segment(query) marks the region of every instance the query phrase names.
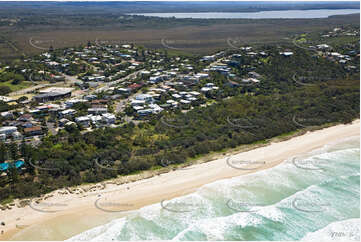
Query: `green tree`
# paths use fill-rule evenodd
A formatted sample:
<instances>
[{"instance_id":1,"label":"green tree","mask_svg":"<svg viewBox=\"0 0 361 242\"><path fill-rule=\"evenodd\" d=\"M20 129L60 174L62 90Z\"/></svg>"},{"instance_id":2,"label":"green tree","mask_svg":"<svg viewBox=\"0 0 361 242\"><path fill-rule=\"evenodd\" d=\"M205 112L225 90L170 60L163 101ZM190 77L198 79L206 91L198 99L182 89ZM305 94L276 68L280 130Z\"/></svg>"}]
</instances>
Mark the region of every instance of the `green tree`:
<instances>
[{"instance_id":1,"label":"green tree","mask_svg":"<svg viewBox=\"0 0 361 242\"><path fill-rule=\"evenodd\" d=\"M7 149L6 145L2 142L0 144L0 163L4 163L7 159L8 153L7 154Z\"/></svg>"},{"instance_id":2,"label":"green tree","mask_svg":"<svg viewBox=\"0 0 361 242\"><path fill-rule=\"evenodd\" d=\"M18 145L16 143L12 142L9 144L10 156L12 160L16 160L18 157Z\"/></svg>"},{"instance_id":3,"label":"green tree","mask_svg":"<svg viewBox=\"0 0 361 242\"><path fill-rule=\"evenodd\" d=\"M5 95L11 92L11 91L10 87L6 86L0 86L0 95Z\"/></svg>"}]
</instances>

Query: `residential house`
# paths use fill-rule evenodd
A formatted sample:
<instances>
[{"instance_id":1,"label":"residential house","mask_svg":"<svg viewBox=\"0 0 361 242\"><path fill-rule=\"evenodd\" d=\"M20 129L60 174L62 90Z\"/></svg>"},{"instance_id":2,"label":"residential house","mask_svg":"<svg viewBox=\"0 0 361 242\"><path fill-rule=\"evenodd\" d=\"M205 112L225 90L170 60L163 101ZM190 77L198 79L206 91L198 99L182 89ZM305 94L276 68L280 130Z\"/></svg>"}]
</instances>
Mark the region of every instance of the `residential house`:
<instances>
[{"instance_id":1,"label":"residential house","mask_svg":"<svg viewBox=\"0 0 361 242\"><path fill-rule=\"evenodd\" d=\"M106 113L108 112L107 108L88 108L88 110L87 110L89 114L101 114Z\"/></svg>"},{"instance_id":2,"label":"residential house","mask_svg":"<svg viewBox=\"0 0 361 242\"><path fill-rule=\"evenodd\" d=\"M114 124L116 120L116 119L115 115L110 113L105 113L103 114L102 115L102 116L104 123L109 124L107 125Z\"/></svg>"},{"instance_id":3,"label":"residential house","mask_svg":"<svg viewBox=\"0 0 361 242\"><path fill-rule=\"evenodd\" d=\"M75 122L83 127L87 128L90 127L90 123L91 119L90 120L89 116L82 116L75 118Z\"/></svg>"},{"instance_id":4,"label":"residential house","mask_svg":"<svg viewBox=\"0 0 361 242\"><path fill-rule=\"evenodd\" d=\"M5 135L5 137L8 137L13 135L13 133L17 132L17 127L13 126L2 126L4 127L0 127L0 134Z\"/></svg>"},{"instance_id":5,"label":"residential house","mask_svg":"<svg viewBox=\"0 0 361 242\"><path fill-rule=\"evenodd\" d=\"M145 94L140 94L135 96L135 100L141 101L145 101L147 103L153 103L154 101L153 97L151 96L153 95Z\"/></svg>"},{"instance_id":6,"label":"residential house","mask_svg":"<svg viewBox=\"0 0 361 242\"><path fill-rule=\"evenodd\" d=\"M39 126L33 126L35 127L25 128L24 131L25 136L32 136L39 135L43 134L42 128Z\"/></svg>"}]
</instances>

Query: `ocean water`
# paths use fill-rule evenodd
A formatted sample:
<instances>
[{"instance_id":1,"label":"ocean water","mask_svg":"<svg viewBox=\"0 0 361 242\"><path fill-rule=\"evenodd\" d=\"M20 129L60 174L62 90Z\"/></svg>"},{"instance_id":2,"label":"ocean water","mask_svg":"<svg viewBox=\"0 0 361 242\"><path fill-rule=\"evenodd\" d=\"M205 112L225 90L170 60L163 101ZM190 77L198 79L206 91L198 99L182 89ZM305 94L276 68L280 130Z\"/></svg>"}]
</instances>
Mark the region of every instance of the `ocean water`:
<instances>
[{"instance_id":1,"label":"ocean water","mask_svg":"<svg viewBox=\"0 0 361 242\"><path fill-rule=\"evenodd\" d=\"M150 240L261 240L298 240L341 241L360 240L360 142L359 137L352 137L335 144L330 144L302 156L291 159L274 168L247 175L219 181L201 187L194 193L157 204L150 205L135 211L122 218L84 232L69 239L69 241Z\"/></svg>"}]
</instances>

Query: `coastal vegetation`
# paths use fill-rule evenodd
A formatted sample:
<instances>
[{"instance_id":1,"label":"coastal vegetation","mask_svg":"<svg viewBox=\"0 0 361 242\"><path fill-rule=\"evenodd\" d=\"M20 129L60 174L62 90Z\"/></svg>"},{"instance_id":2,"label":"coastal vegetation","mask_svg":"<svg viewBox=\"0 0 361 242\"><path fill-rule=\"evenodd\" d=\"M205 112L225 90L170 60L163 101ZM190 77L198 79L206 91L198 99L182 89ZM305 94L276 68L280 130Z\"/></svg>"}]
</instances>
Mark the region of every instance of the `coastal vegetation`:
<instances>
[{"instance_id":1,"label":"coastal vegetation","mask_svg":"<svg viewBox=\"0 0 361 242\"><path fill-rule=\"evenodd\" d=\"M269 85L242 88L239 94L231 98L223 99L221 95L213 98L218 101L206 108L196 107L185 114L181 112L165 113L160 116L150 116L149 122L136 125L131 122L117 128L105 128L82 134L78 127L72 126L54 135L46 136L38 147L32 147L24 142L19 146L12 143L0 145L1 160L24 158L26 170L11 169L8 176L1 177L0 200L37 196L59 188L87 183L97 182L123 175L131 174L140 171L172 164L179 164L197 156L263 140L303 128L329 123L348 123L359 116L359 73L351 76L340 74L340 78L319 82L312 86L298 85L290 78L292 68L296 70L297 63L285 61L281 65L276 60L263 70L269 72Z\"/></svg>"}]
</instances>

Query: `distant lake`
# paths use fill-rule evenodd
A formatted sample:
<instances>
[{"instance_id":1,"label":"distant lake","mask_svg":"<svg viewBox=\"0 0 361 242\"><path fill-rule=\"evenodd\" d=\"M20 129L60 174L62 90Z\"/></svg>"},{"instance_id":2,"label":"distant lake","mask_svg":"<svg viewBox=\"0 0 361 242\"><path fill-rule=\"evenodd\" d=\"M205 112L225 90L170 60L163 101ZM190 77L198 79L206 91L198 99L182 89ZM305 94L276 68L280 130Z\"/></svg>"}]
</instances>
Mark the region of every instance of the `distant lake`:
<instances>
[{"instance_id":1,"label":"distant lake","mask_svg":"<svg viewBox=\"0 0 361 242\"><path fill-rule=\"evenodd\" d=\"M273 11L249 12L209 12L187 13L140 13L128 14L131 15L138 15L169 18L169 17L182 18L208 19L276 19L280 18L299 19L322 18L326 18L333 15L344 15L351 14L360 13L359 9L321 9L317 10L295 10Z\"/></svg>"}]
</instances>

